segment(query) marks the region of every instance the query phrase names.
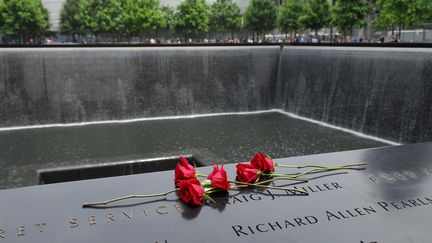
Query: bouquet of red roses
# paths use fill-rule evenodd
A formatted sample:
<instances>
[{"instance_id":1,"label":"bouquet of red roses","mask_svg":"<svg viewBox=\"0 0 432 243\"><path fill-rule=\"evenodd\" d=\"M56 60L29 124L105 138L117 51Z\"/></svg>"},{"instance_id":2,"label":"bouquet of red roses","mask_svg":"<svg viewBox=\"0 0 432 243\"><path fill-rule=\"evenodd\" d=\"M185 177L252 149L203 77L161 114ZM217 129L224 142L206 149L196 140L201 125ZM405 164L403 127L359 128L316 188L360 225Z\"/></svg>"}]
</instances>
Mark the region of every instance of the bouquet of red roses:
<instances>
[{"instance_id":1,"label":"bouquet of red roses","mask_svg":"<svg viewBox=\"0 0 432 243\"><path fill-rule=\"evenodd\" d=\"M158 197L165 196L171 193L178 192L179 197L184 203L194 206L201 206L204 199L207 201L213 201L211 194L218 192L226 192L229 190L239 189L247 187L254 187L298 192L298 194L307 195L306 191L300 189L275 186L269 186L268 184L276 180L292 180L296 181L307 182L307 178L302 177L306 175L319 172L346 169L363 169L364 163L346 165L331 167L312 165L301 166L283 165L276 163L268 156L259 151L252 159L249 164L241 163L236 164L237 180L229 180L226 172L223 166L214 165L213 170L210 174L206 175L199 172L184 158L180 157L174 172L175 189L163 193L130 195L99 202L88 203L84 203L82 207L93 207L101 205L106 205L118 201L134 198L139 198ZM304 168L311 168L302 172L286 174L279 174L275 173L275 167L303 169ZM198 178L206 178L203 182Z\"/></svg>"}]
</instances>

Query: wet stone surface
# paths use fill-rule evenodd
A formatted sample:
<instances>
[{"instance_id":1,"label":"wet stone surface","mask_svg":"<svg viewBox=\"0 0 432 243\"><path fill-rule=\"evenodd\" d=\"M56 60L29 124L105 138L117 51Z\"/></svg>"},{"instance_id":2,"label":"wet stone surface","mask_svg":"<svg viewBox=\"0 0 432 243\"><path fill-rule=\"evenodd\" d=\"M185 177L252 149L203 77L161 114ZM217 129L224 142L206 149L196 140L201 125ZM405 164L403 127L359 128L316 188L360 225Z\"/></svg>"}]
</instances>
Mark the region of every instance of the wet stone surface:
<instances>
[{"instance_id":1,"label":"wet stone surface","mask_svg":"<svg viewBox=\"0 0 432 243\"><path fill-rule=\"evenodd\" d=\"M310 164L332 166L356 162L367 162L367 167L362 170L332 171L306 175L308 182L302 183L281 180L273 182L272 186L296 187L308 191L308 196L261 188L249 188L235 189L212 195L215 202L203 202L203 206L193 207L181 202L178 194L172 193L165 197L132 199L117 202L96 208L82 208L83 203L104 200L132 194L164 192L174 187L173 171L167 171L101 179L70 182L5 190L0 190L0 242L105 242L110 243L127 242L162 243L205 242L213 243L226 242L295 242L314 243L319 242L388 243L421 243L430 242L430 220L432 216L432 166L430 162L432 155L432 143L426 143L313 155L291 158L279 158L274 161L286 165L303 165ZM229 179L235 179L235 164L226 164L225 168ZM298 173L303 169L276 168L278 173ZM211 166L198 168L200 173L208 174L213 170Z\"/></svg>"}]
</instances>

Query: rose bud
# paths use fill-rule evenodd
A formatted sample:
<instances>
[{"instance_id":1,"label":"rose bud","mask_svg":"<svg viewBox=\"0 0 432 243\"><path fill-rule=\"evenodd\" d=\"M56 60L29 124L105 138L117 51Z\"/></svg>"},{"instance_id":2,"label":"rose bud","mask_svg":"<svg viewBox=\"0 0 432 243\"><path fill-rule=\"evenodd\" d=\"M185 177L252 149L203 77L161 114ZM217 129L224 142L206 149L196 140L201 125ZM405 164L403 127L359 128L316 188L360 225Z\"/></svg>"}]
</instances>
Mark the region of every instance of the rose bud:
<instances>
[{"instance_id":1,"label":"rose bud","mask_svg":"<svg viewBox=\"0 0 432 243\"><path fill-rule=\"evenodd\" d=\"M255 168L263 172L264 173L270 173L274 171L274 163L271 158L267 157L264 153L260 152L259 152L252 158L251 163Z\"/></svg>"},{"instance_id":2,"label":"rose bud","mask_svg":"<svg viewBox=\"0 0 432 243\"><path fill-rule=\"evenodd\" d=\"M207 178L211 181L211 184L212 188L226 190L230 189L231 186L227 178L227 174L223 166L223 164L220 169L219 169L218 165L214 165L213 171L209 174Z\"/></svg>"},{"instance_id":3,"label":"rose bud","mask_svg":"<svg viewBox=\"0 0 432 243\"><path fill-rule=\"evenodd\" d=\"M258 175L259 171L254 166L250 164L245 164L239 163L236 165L237 171L237 180L241 182L244 182L249 183L254 182L258 179Z\"/></svg>"},{"instance_id":4,"label":"rose bud","mask_svg":"<svg viewBox=\"0 0 432 243\"><path fill-rule=\"evenodd\" d=\"M190 179L178 181L180 182L178 183L179 189L180 199L187 204L194 206L198 206L202 205L202 201L204 198L204 190L199 180L195 178Z\"/></svg>"},{"instance_id":5,"label":"rose bud","mask_svg":"<svg viewBox=\"0 0 432 243\"><path fill-rule=\"evenodd\" d=\"M179 157L180 161L177 165L175 169L175 182L176 186L179 186L178 183L183 180L192 179L190 178L195 178L195 168L191 165L188 162L184 157Z\"/></svg>"}]
</instances>

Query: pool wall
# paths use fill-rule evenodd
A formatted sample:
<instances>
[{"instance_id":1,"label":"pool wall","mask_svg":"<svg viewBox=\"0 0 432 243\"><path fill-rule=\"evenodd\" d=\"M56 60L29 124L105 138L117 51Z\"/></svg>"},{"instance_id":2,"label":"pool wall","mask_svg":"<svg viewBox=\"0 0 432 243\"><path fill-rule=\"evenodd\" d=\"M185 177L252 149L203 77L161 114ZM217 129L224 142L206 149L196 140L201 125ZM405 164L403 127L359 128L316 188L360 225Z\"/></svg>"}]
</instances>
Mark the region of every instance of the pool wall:
<instances>
[{"instance_id":1,"label":"pool wall","mask_svg":"<svg viewBox=\"0 0 432 243\"><path fill-rule=\"evenodd\" d=\"M430 141L432 137L432 51L428 49L370 48L348 47L285 47L281 50L279 46L249 47L226 47L76 48L0 49L0 127L10 127L43 124L132 119L136 118L275 109L280 109L317 120L399 142L411 142Z\"/></svg>"},{"instance_id":2,"label":"pool wall","mask_svg":"<svg viewBox=\"0 0 432 243\"><path fill-rule=\"evenodd\" d=\"M432 141L432 49L383 48L304 47L285 47L282 53L277 88L277 100L275 106L293 113L310 118L379 137L401 142Z\"/></svg>"},{"instance_id":3,"label":"pool wall","mask_svg":"<svg viewBox=\"0 0 432 243\"><path fill-rule=\"evenodd\" d=\"M209 113L273 109L280 51L279 47L224 48L194 47L170 48L119 48L7 49L0 51L0 126L21 126L26 125L106 120L130 119L145 117L170 116Z\"/></svg>"}]
</instances>

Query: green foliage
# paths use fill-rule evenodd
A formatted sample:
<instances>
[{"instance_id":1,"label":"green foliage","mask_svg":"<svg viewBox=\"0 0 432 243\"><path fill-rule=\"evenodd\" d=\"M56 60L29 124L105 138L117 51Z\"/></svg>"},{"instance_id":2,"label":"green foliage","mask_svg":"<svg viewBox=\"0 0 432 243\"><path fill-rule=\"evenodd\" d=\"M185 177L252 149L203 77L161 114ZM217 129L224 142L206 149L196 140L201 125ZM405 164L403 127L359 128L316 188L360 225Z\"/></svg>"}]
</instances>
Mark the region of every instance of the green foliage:
<instances>
[{"instance_id":1,"label":"green foliage","mask_svg":"<svg viewBox=\"0 0 432 243\"><path fill-rule=\"evenodd\" d=\"M144 34L147 32L157 30L158 28L162 28L166 27L167 23L165 18L165 14L159 7L159 0L125 0L130 2L131 7L127 8L130 18L125 22L130 23L130 26L126 25L125 24L125 28L132 28L134 34Z\"/></svg>"},{"instance_id":2,"label":"green foliage","mask_svg":"<svg viewBox=\"0 0 432 243\"><path fill-rule=\"evenodd\" d=\"M60 16L60 29L62 33L68 35L79 34L80 25L80 21L78 21L75 17L78 12L79 8L80 0L66 0L66 1L63 5Z\"/></svg>"},{"instance_id":3,"label":"green foliage","mask_svg":"<svg viewBox=\"0 0 432 243\"><path fill-rule=\"evenodd\" d=\"M63 6L60 15L60 27L61 33L66 34L66 35L78 33L78 31L80 26L80 22L75 19L75 15L78 13L79 7L79 0L65 0L67 1L63 3Z\"/></svg>"},{"instance_id":4,"label":"green foliage","mask_svg":"<svg viewBox=\"0 0 432 243\"><path fill-rule=\"evenodd\" d=\"M424 21L430 24L432 21L432 1L430 1L424 0L428 2L427 3L425 9Z\"/></svg>"},{"instance_id":5,"label":"green foliage","mask_svg":"<svg viewBox=\"0 0 432 243\"><path fill-rule=\"evenodd\" d=\"M425 13L423 17L424 21L430 24L432 23L432 1L429 1L425 0L426 4L425 2L424 5Z\"/></svg>"},{"instance_id":6,"label":"green foliage","mask_svg":"<svg viewBox=\"0 0 432 243\"><path fill-rule=\"evenodd\" d=\"M136 35L141 33L140 23L142 19L142 10L139 9L142 7L142 1L136 0L116 0L116 2L110 3L109 10L105 11L110 15L112 19L111 26L109 29L111 33L115 33L118 35L123 35L127 36Z\"/></svg>"},{"instance_id":7,"label":"green foliage","mask_svg":"<svg viewBox=\"0 0 432 243\"><path fill-rule=\"evenodd\" d=\"M99 4L97 9L95 22L97 23L97 28L100 32L105 33L111 33L115 32L117 25L118 21L116 21L121 12L120 8L122 7L121 2L123 2L124 1L114 0L103 0L105 1L98 0Z\"/></svg>"},{"instance_id":8,"label":"green foliage","mask_svg":"<svg viewBox=\"0 0 432 243\"><path fill-rule=\"evenodd\" d=\"M431 13L431 9L427 6L431 6L430 0L377 0L376 5L379 12L379 16L374 24L377 26L390 26L409 27L417 23L429 20L427 15Z\"/></svg>"},{"instance_id":9,"label":"green foliage","mask_svg":"<svg viewBox=\"0 0 432 243\"><path fill-rule=\"evenodd\" d=\"M75 19L80 22L80 26L81 32L97 34L102 33L113 33L129 35L138 35L150 31L155 30L160 27L164 27L166 24L164 12L159 7L159 0L80 0L79 9L78 13L75 15Z\"/></svg>"},{"instance_id":10,"label":"green foliage","mask_svg":"<svg viewBox=\"0 0 432 243\"><path fill-rule=\"evenodd\" d=\"M329 4L327 0L311 0L311 1L307 3L305 9L302 21L305 27L313 30L316 32L320 29L325 27L329 25L331 17L330 5Z\"/></svg>"},{"instance_id":11,"label":"green foliage","mask_svg":"<svg viewBox=\"0 0 432 243\"><path fill-rule=\"evenodd\" d=\"M208 7L203 0L185 0L180 3L177 7L177 11L175 17L175 23L176 29L179 33L183 34L187 37L195 38L200 36L208 31L209 27L209 12Z\"/></svg>"},{"instance_id":12,"label":"green foliage","mask_svg":"<svg viewBox=\"0 0 432 243\"><path fill-rule=\"evenodd\" d=\"M362 27L365 23L365 16L371 11L371 7L368 1L364 0L337 0L337 1L333 8L332 23L340 29L338 30L345 32L350 31L351 33L354 27Z\"/></svg>"},{"instance_id":13,"label":"green foliage","mask_svg":"<svg viewBox=\"0 0 432 243\"><path fill-rule=\"evenodd\" d=\"M259 35L268 32L272 31L277 25L277 8L274 0L251 0L248 5L245 12L245 16L246 28L256 32Z\"/></svg>"},{"instance_id":14,"label":"green foliage","mask_svg":"<svg viewBox=\"0 0 432 243\"><path fill-rule=\"evenodd\" d=\"M0 0L0 33L1 35L1 31L5 23L4 19L2 15L2 14L5 10L6 6L3 0Z\"/></svg>"},{"instance_id":15,"label":"green foliage","mask_svg":"<svg viewBox=\"0 0 432 243\"><path fill-rule=\"evenodd\" d=\"M26 39L31 37L35 37L46 31L49 27L48 11L43 7L40 0L0 0L0 32L7 36L19 36L22 42Z\"/></svg>"},{"instance_id":16,"label":"green foliage","mask_svg":"<svg viewBox=\"0 0 432 243\"><path fill-rule=\"evenodd\" d=\"M128 25L129 11L130 1L124 0L110 0L108 4L105 8L106 8L104 15L105 15L105 20L111 22L106 22L105 28L102 28L107 32L112 34L116 33L118 37L123 34L126 35L131 33L131 30Z\"/></svg>"},{"instance_id":17,"label":"green foliage","mask_svg":"<svg viewBox=\"0 0 432 243\"><path fill-rule=\"evenodd\" d=\"M232 0L218 0L212 4L210 8L210 25L209 23L211 29L217 32L224 32L233 31L237 29L241 26L241 20L242 22L241 16L240 9L236 3L232 2Z\"/></svg>"},{"instance_id":18,"label":"green foliage","mask_svg":"<svg viewBox=\"0 0 432 243\"><path fill-rule=\"evenodd\" d=\"M164 29L171 31L175 30L175 10L173 7L167 6L163 6L161 9L164 15L165 22Z\"/></svg>"},{"instance_id":19,"label":"green foliage","mask_svg":"<svg viewBox=\"0 0 432 243\"><path fill-rule=\"evenodd\" d=\"M296 32L299 30L303 28L302 21L302 14L304 11L305 5L303 1L301 0L287 0L280 6L279 11L278 21L278 25L280 29L283 33L287 33L292 31Z\"/></svg>"},{"instance_id":20,"label":"green foliage","mask_svg":"<svg viewBox=\"0 0 432 243\"><path fill-rule=\"evenodd\" d=\"M86 34L95 33L97 34L102 31L99 25L98 17L103 8L105 3L108 3L109 0L80 0L77 14L75 15L75 19L80 22L79 26L80 28L80 32Z\"/></svg>"}]
</instances>

